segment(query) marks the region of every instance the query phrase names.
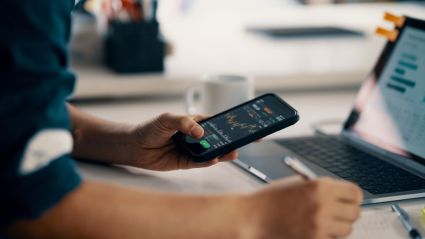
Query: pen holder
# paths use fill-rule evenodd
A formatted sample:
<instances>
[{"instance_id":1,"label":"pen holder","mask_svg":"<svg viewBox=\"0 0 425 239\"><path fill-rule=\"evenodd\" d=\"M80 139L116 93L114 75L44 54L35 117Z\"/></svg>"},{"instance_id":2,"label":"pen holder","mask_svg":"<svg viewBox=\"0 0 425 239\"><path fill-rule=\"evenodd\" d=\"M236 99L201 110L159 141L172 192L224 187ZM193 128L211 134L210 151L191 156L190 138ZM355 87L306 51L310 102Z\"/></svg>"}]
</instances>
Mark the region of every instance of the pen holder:
<instances>
[{"instance_id":1,"label":"pen holder","mask_svg":"<svg viewBox=\"0 0 425 239\"><path fill-rule=\"evenodd\" d=\"M145 22L131 22L111 21L105 38L104 60L106 65L113 70L119 73L130 73L153 72L162 72L164 69L165 45L160 37L159 30L159 25L157 21Z\"/></svg>"}]
</instances>

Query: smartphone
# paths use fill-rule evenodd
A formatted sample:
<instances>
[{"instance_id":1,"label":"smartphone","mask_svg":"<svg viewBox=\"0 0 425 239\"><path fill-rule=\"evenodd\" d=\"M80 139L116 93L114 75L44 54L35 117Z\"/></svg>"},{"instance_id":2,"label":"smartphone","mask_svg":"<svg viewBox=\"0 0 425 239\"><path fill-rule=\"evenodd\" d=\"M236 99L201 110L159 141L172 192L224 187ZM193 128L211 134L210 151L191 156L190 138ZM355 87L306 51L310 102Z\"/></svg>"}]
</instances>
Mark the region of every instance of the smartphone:
<instances>
[{"instance_id":1,"label":"smartphone","mask_svg":"<svg viewBox=\"0 0 425 239\"><path fill-rule=\"evenodd\" d=\"M198 123L204 128L204 135L201 139L197 139L179 132L173 135L172 139L184 153L188 154L195 162L203 162L213 159L218 156L223 155L252 142L294 124L300 119L297 111L283 100L276 95L270 93L265 94L220 113Z\"/></svg>"}]
</instances>

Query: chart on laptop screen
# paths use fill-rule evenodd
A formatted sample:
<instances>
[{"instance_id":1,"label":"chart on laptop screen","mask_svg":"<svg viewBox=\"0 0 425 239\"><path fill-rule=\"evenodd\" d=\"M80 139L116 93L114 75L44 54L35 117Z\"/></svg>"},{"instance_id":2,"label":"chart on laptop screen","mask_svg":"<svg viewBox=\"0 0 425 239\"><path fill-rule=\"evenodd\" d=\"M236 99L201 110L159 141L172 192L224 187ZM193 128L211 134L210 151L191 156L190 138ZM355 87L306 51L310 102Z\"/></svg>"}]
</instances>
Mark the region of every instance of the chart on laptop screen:
<instances>
[{"instance_id":1,"label":"chart on laptop screen","mask_svg":"<svg viewBox=\"0 0 425 239\"><path fill-rule=\"evenodd\" d=\"M378 140L385 145L391 145L419 156L425 157L425 55L425 32L416 28L410 27L405 27L404 31L399 40L387 64L378 81L378 85L375 89L364 109L355 128L357 131L362 132L371 137ZM397 150L388 149L393 151Z\"/></svg>"}]
</instances>

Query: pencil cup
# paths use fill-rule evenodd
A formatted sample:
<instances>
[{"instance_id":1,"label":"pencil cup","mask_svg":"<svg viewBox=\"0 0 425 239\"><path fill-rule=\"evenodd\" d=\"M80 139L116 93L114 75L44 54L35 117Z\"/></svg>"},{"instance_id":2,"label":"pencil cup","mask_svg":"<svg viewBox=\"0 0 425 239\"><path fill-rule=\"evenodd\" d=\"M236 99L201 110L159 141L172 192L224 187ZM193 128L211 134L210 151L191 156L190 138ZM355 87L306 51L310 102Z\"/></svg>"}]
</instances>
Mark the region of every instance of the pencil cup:
<instances>
[{"instance_id":1,"label":"pencil cup","mask_svg":"<svg viewBox=\"0 0 425 239\"><path fill-rule=\"evenodd\" d=\"M145 22L129 22L111 21L105 38L104 60L106 65L113 70L119 73L130 73L153 72L162 72L164 68L165 44L160 37L159 30L159 25L157 21Z\"/></svg>"}]
</instances>

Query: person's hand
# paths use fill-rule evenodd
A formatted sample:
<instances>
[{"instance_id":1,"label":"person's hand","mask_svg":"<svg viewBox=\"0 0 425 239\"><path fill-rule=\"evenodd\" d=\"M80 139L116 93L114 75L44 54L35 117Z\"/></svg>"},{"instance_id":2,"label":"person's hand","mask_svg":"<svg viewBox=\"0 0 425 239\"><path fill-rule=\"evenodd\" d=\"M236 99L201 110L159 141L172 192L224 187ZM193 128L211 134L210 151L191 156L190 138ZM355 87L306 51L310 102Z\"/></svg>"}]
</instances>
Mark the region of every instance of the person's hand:
<instances>
[{"instance_id":1,"label":"person's hand","mask_svg":"<svg viewBox=\"0 0 425 239\"><path fill-rule=\"evenodd\" d=\"M247 213L246 231L255 237L249 238L270 238L307 239L323 239L340 238L348 236L352 230L352 225L359 216L361 210L360 205L363 197L361 189L353 183L325 178L309 181L302 180L300 177L292 177L292 178L279 181L272 184L264 189L249 196L249 199L245 205Z\"/></svg>"},{"instance_id":2,"label":"person's hand","mask_svg":"<svg viewBox=\"0 0 425 239\"><path fill-rule=\"evenodd\" d=\"M179 116L166 113L144 124L139 125L132 130L132 134L134 138L134 145L131 146L131 165L138 167L152 170L165 171L169 170L205 167L213 165L219 162L232 160L236 159L238 155L236 151L230 153L206 162L200 163L193 162L187 155L181 153L176 149L176 145L171 140L172 135L178 131L180 131L195 138L200 138L204 135L204 130L197 122L207 117L204 116Z\"/></svg>"}]
</instances>

